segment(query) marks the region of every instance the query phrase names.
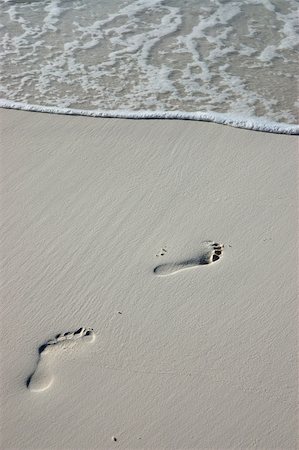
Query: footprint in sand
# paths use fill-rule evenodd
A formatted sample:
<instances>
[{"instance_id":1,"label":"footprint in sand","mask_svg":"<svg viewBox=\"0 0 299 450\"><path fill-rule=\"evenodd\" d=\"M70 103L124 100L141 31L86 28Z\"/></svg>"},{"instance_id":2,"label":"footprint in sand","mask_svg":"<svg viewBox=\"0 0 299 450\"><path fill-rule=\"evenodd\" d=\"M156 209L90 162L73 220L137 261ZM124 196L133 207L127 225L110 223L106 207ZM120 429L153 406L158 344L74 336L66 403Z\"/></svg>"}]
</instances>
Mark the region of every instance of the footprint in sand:
<instances>
[{"instance_id":1,"label":"footprint in sand","mask_svg":"<svg viewBox=\"0 0 299 450\"><path fill-rule=\"evenodd\" d=\"M161 276L165 276L179 272L179 271L204 265L212 263L220 259L223 253L223 244L216 243L212 241L203 241L200 245L198 256L189 260L177 263L170 263L159 265L154 269L154 274Z\"/></svg>"},{"instance_id":2,"label":"footprint in sand","mask_svg":"<svg viewBox=\"0 0 299 450\"><path fill-rule=\"evenodd\" d=\"M94 342L96 336L92 328L81 328L74 332L68 332L64 334L57 335L55 339L51 339L39 348L39 359L35 370L28 380L27 385L29 390L33 392L40 392L49 388L53 382L54 376L51 366L52 361L58 357L62 357L63 351L71 351L78 348L84 347L86 343L90 343Z\"/></svg>"}]
</instances>

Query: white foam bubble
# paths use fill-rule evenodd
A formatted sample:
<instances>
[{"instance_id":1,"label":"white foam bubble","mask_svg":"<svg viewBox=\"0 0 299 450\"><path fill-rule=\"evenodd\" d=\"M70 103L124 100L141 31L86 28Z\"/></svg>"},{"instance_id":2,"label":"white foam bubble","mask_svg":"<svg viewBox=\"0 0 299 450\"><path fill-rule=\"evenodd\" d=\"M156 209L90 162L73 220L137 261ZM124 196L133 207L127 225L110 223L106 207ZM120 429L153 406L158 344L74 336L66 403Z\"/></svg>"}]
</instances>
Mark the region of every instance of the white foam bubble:
<instances>
[{"instance_id":1,"label":"white foam bubble","mask_svg":"<svg viewBox=\"0 0 299 450\"><path fill-rule=\"evenodd\" d=\"M264 49L258 57L261 61L263 61L267 62L272 60L273 58L278 56L276 49L276 46L272 45L269 45Z\"/></svg>"},{"instance_id":2,"label":"white foam bubble","mask_svg":"<svg viewBox=\"0 0 299 450\"><path fill-rule=\"evenodd\" d=\"M44 8L44 9L47 14L44 19L44 30L48 29L52 31L57 31L57 27L55 26L58 22L63 9L61 6L61 0L50 0L49 4L47 4Z\"/></svg>"}]
</instances>

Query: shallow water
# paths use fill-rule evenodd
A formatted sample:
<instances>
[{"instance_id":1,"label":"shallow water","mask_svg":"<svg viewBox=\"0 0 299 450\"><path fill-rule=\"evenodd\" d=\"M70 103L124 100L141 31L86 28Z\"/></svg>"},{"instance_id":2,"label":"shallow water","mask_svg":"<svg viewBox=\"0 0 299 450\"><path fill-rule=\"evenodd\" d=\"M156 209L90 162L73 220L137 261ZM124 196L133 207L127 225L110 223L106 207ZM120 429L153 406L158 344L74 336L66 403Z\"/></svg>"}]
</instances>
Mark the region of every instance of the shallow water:
<instances>
[{"instance_id":1,"label":"shallow water","mask_svg":"<svg viewBox=\"0 0 299 450\"><path fill-rule=\"evenodd\" d=\"M141 111L194 113L199 111L224 114L247 119L259 118L265 121L292 124L297 122L296 88L299 74L296 53L298 42L295 29L297 17L295 0L232 0L153 0L58 0L36 1L7 0L1 3L1 59L0 96L12 102L81 110L118 110L133 112Z\"/></svg>"}]
</instances>

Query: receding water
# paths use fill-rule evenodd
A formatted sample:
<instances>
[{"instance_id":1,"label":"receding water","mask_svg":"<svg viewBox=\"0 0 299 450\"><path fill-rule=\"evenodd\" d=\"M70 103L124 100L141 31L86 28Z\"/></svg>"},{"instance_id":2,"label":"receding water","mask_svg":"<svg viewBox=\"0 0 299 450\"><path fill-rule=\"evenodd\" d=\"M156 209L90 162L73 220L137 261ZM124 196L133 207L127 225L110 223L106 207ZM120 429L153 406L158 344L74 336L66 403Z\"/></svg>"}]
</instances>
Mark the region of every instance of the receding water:
<instances>
[{"instance_id":1,"label":"receding water","mask_svg":"<svg viewBox=\"0 0 299 450\"><path fill-rule=\"evenodd\" d=\"M268 0L125 0L53 0L39 1L6 0L1 2L1 26L0 30L1 52L0 97L11 101L37 105L73 108L83 110L100 110L209 112L223 113L248 118L255 118L288 124L297 123L296 93L299 69L296 53L298 42L295 28L297 19L296 1Z\"/></svg>"}]
</instances>

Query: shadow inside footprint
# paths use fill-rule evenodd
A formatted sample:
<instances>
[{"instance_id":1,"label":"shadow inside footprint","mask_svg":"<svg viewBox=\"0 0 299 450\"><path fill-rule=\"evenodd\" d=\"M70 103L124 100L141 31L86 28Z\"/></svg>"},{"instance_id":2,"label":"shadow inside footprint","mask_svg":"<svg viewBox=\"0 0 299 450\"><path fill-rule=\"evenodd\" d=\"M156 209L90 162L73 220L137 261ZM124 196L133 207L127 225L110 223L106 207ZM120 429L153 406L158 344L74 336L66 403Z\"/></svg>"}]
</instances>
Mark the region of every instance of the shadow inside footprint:
<instances>
[{"instance_id":1,"label":"shadow inside footprint","mask_svg":"<svg viewBox=\"0 0 299 450\"><path fill-rule=\"evenodd\" d=\"M29 383L30 385L31 378L33 374L32 374L27 378L26 383L26 387L29 388Z\"/></svg>"}]
</instances>

